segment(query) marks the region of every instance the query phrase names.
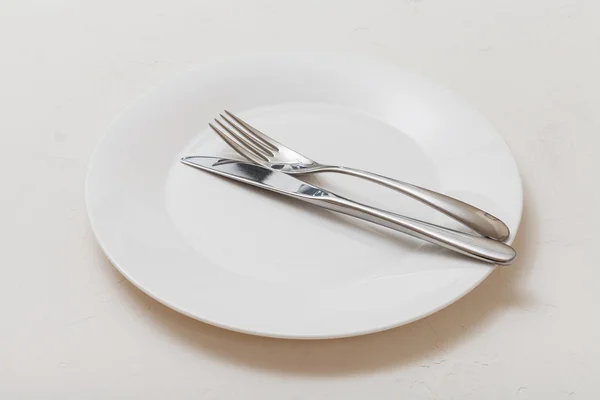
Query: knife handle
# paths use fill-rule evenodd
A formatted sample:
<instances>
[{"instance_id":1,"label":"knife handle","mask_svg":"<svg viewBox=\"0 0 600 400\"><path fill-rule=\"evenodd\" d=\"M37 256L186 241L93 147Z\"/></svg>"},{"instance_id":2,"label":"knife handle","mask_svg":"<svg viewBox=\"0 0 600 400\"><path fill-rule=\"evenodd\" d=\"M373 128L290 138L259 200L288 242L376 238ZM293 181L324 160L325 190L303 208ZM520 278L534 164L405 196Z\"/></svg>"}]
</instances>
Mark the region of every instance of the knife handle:
<instances>
[{"instance_id":1,"label":"knife handle","mask_svg":"<svg viewBox=\"0 0 600 400\"><path fill-rule=\"evenodd\" d=\"M313 172L335 172L362 178L400 192L424 203L458 221L484 236L499 240L506 240L510 235L509 229L501 220L490 214L478 208L452 197L407 183L373 173L352 168L336 166L324 166Z\"/></svg>"},{"instance_id":2,"label":"knife handle","mask_svg":"<svg viewBox=\"0 0 600 400\"><path fill-rule=\"evenodd\" d=\"M504 243L484 237L457 231L407 217L372 207L338 196L330 194L319 198L305 198L305 200L327 209L354 217L380 225L412 236L474 258L487 262L496 264L507 265L513 262L516 256L516 251L510 246Z\"/></svg>"}]
</instances>

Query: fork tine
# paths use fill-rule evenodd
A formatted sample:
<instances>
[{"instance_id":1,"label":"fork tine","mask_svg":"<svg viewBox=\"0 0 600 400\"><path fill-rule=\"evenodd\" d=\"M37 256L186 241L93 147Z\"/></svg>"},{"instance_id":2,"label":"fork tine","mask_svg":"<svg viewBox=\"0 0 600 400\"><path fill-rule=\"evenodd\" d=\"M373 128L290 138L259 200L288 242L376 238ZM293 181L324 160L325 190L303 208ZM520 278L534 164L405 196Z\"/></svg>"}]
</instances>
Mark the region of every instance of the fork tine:
<instances>
[{"instance_id":1,"label":"fork tine","mask_svg":"<svg viewBox=\"0 0 600 400\"><path fill-rule=\"evenodd\" d=\"M258 130L236 116L232 113L226 110L224 110L226 114L235 120L238 124L242 126L251 133L252 133L255 138L259 140L274 151L279 151L279 147L277 147L282 145L276 141Z\"/></svg>"},{"instance_id":2,"label":"fork tine","mask_svg":"<svg viewBox=\"0 0 600 400\"><path fill-rule=\"evenodd\" d=\"M275 155L272 149L268 146L259 138L248 132L244 129L239 126L228 117L222 114L219 114L220 117L229 124L230 127L237 133L236 137L241 136L243 137L239 139L248 139L244 141L246 142L250 141L252 145L256 146L263 152L272 157Z\"/></svg>"},{"instance_id":3,"label":"fork tine","mask_svg":"<svg viewBox=\"0 0 600 400\"><path fill-rule=\"evenodd\" d=\"M241 155L246 158L257 163L264 161L268 162L268 160L263 156L259 154L254 153L237 143L234 139L230 138L227 134L216 127L213 124L209 123L210 128L216 133L233 149Z\"/></svg>"},{"instance_id":4,"label":"fork tine","mask_svg":"<svg viewBox=\"0 0 600 400\"><path fill-rule=\"evenodd\" d=\"M254 145L250 142L242 135L235 130L230 129L230 127L225 124L221 121L215 118L214 120L221 128L227 132L229 136L234 138L238 144L244 147L248 150L260 155L268 159L268 156L273 156L273 154L269 151L266 152Z\"/></svg>"}]
</instances>

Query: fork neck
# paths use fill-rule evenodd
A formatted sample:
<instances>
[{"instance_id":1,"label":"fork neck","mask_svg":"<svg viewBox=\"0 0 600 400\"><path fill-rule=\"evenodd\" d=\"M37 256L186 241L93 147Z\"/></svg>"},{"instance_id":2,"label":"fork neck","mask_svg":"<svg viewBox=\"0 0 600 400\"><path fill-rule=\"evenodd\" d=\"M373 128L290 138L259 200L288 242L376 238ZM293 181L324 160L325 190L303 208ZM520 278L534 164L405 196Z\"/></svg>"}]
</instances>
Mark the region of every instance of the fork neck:
<instances>
[{"instance_id":1,"label":"fork neck","mask_svg":"<svg viewBox=\"0 0 600 400\"><path fill-rule=\"evenodd\" d=\"M349 168L341 166L327 165L322 164L318 164L313 167L315 171L310 171L315 173L322 172L329 172L346 173L350 169ZM310 169L311 167L307 167L307 169Z\"/></svg>"}]
</instances>

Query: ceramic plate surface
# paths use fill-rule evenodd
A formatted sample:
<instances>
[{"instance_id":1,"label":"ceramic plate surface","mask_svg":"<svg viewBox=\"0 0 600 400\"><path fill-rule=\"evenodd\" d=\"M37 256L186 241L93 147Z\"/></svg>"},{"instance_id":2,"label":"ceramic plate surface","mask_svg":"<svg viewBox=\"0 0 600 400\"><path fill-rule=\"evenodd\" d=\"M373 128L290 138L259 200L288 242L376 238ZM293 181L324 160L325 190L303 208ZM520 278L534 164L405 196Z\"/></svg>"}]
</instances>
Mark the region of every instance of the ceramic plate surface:
<instances>
[{"instance_id":1,"label":"ceramic plate surface","mask_svg":"<svg viewBox=\"0 0 600 400\"><path fill-rule=\"evenodd\" d=\"M144 96L113 125L98 147L90 163L86 193L90 221L101 247L119 271L141 290L166 305L193 318L228 329L265 336L293 338L333 338L370 333L414 321L451 304L479 284L495 268L390 230L217 177L181 164L179 158L188 155L213 155L239 158L206 124L226 108L286 145L318 161L364 169L446 193L473 204L501 218L511 228L511 243L521 220L522 192L518 169L507 145L485 118L453 93L410 71L373 61L334 56L295 54L247 56L192 70ZM464 230L462 225L401 194L356 178L322 173L310 180L342 195L401 214Z\"/></svg>"}]
</instances>

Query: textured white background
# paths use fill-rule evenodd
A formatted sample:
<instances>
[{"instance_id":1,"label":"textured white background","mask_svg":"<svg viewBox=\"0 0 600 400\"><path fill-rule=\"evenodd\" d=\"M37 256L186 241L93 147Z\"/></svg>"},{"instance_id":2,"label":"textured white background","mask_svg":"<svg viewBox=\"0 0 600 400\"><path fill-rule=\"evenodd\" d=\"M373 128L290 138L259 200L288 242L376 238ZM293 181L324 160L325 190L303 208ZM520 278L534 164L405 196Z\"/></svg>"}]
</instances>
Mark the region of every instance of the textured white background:
<instances>
[{"instance_id":1,"label":"textured white background","mask_svg":"<svg viewBox=\"0 0 600 400\"><path fill-rule=\"evenodd\" d=\"M600 368L600 263L593 251L600 222L598 181L600 134L600 2L593 0L351 0L182 0L160 1L0 0L0 398L70 398L342 399L598 399ZM344 340L307 342L272 340L227 332L181 316L142 294L120 276L100 252L89 229L84 203L84 177L92 150L113 119L147 88L212 57L233 55L243 51L306 50L350 51L383 58L418 70L452 88L481 110L504 136L515 154L524 181L525 211L516 246L521 256L514 266L494 272L481 286L452 306L428 318L388 332Z\"/></svg>"}]
</instances>

